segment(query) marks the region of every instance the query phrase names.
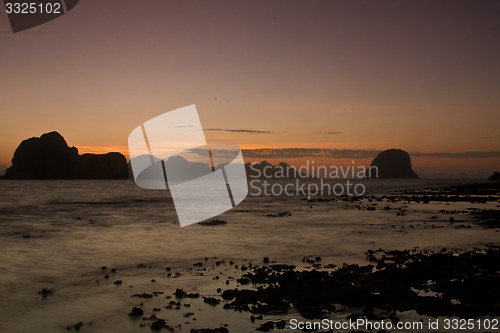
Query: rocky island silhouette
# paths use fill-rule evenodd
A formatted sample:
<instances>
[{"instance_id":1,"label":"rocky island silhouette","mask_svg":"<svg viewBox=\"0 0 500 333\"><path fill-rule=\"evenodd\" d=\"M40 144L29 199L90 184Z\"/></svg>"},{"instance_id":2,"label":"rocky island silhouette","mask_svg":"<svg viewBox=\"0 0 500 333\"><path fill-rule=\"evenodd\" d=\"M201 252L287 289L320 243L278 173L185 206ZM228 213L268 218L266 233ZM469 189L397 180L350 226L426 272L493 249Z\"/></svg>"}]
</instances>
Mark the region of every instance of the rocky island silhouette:
<instances>
[{"instance_id":1,"label":"rocky island silhouette","mask_svg":"<svg viewBox=\"0 0 500 333\"><path fill-rule=\"evenodd\" d=\"M37 137L33 137L22 141L17 148L12 159L12 166L6 169L5 175L0 177L4 179L126 179L132 177L130 165L123 154L116 152L111 152L104 154L84 154L80 155L76 147L69 147L63 136L54 131ZM418 176L412 169L410 156L406 151L398 149L390 149L382 152L373 160L370 167L378 167L378 172L366 172L366 178L394 179L399 178L418 178ZM281 168L286 171L287 177L295 178L299 176L298 171L291 166L283 162L273 165L266 161L252 163L245 163L248 178L253 178L263 174L263 170L267 168L271 171ZM180 165L177 169L201 174L211 172L208 164L190 162L181 157L169 158L166 163Z\"/></svg>"},{"instance_id":2,"label":"rocky island silhouette","mask_svg":"<svg viewBox=\"0 0 500 333\"><path fill-rule=\"evenodd\" d=\"M124 179L128 178L128 171L127 162L125 156L117 152L112 152L104 154L84 154L80 155L77 148L68 146L62 135L55 131L43 134L39 137L33 137L25 140L20 143L15 152L12 159L12 166L7 169L3 178L6 179Z\"/></svg>"},{"instance_id":3,"label":"rocky island silhouette","mask_svg":"<svg viewBox=\"0 0 500 333\"><path fill-rule=\"evenodd\" d=\"M412 168L410 155L406 151L399 149L389 149L382 152L373 160L369 169L366 174L366 178L390 179L419 178ZM368 172L373 167L378 167L378 172Z\"/></svg>"}]
</instances>

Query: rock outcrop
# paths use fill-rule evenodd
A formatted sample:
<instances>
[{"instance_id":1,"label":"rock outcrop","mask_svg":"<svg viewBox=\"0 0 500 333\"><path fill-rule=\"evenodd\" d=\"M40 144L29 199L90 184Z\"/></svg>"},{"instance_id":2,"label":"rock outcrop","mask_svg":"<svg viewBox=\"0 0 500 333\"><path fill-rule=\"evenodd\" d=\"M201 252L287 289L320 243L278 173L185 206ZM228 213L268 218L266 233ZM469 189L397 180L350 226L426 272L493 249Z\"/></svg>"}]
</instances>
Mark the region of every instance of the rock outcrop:
<instances>
[{"instance_id":1,"label":"rock outcrop","mask_svg":"<svg viewBox=\"0 0 500 333\"><path fill-rule=\"evenodd\" d=\"M295 168L283 162L282 162L277 165L273 165L266 161L263 161L252 164L247 162L245 165L247 176L249 179L262 178L266 178L273 179L271 178L282 179L294 179L299 177L303 178L306 176L300 174Z\"/></svg>"},{"instance_id":2,"label":"rock outcrop","mask_svg":"<svg viewBox=\"0 0 500 333\"><path fill-rule=\"evenodd\" d=\"M373 160L370 167L367 171L365 175L366 178L378 178L382 179L399 178L418 178L418 176L412 169L410 155L405 151L398 149L390 149L382 152Z\"/></svg>"},{"instance_id":3,"label":"rock outcrop","mask_svg":"<svg viewBox=\"0 0 500 333\"><path fill-rule=\"evenodd\" d=\"M68 146L64 138L57 132L44 133L41 137L35 137L22 141L16 150L12 159L12 166L7 169L5 174L5 178L10 179L124 179L128 178L128 170L126 158L122 154L113 152L105 154L87 154L79 155L77 148Z\"/></svg>"}]
</instances>

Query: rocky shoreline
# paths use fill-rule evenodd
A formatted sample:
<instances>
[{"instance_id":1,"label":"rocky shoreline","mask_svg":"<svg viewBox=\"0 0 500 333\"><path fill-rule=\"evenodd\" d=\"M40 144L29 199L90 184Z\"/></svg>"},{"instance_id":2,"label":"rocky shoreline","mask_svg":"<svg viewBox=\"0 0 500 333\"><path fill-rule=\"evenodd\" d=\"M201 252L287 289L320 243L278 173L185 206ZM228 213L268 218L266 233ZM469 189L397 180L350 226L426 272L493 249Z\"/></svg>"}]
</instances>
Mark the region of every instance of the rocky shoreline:
<instances>
[{"instance_id":1,"label":"rocky shoreline","mask_svg":"<svg viewBox=\"0 0 500 333\"><path fill-rule=\"evenodd\" d=\"M398 323L410 311L427 318L450 317L469 318L500 317L500 245L486 244L481 247L470 250L444 249L435 252L427 250L393 250L371 249L365 252L367 264L361 265L344 263L338 266L326 262L320 257L303 257L300 269L295 265L275 263L267 257L258 263L206 259L202 262L196 262L182 273L166 274L167 279L188 275L219 281L226 278L216 292L184 289L136 292L129 295L138 302L123 316L131 319L138 327L149 328L153 331L179 331L183 326L196 327L203 322L196 323L201 310L199 306L200 302L207 304L224 317L226 311L247 314L247 321L258 331L282 330L287 328L289 315L306 320L332 318L383 320ZM190 329L190 333L225 333L230 331L228 323L221 322L219 327ZM68 330L79 330L84 326L93 324L79 323L67 326ZM185 318L183 323L176 322L170 318L181 315ZM166 272L171 272L171 268L166 268Z\"/></svg>"},{"instance_id":2,"label":"rocky shoreline","mask_svg":"<svg viewBox=\"0 0 500 333\"><path fill-rule=\"evenodd\" d=\"M293 208L289 203L252 215L248 209L237 212L279 224L312 214L321 219L329 218L328 210L359 211L370 219L346 227L361 240L371 233L377 233L377 239L370 236L345 253L332 250L317 252L314 246L305 251L295 251L291 257L282 251L264 252L254 256L228 256L221 250L221 256L193 257L177 261L132 262L126 265L100 262L81 285L82 297L89 295L93 302L101 302L106 294L108 308L113 314L112 324L93 314L78 313L64 323L63 329L70 331L98 331L112 326L124 331L153 331L203 333L214 333L286 330L290 328L292 318L305 321L332 320L385 320L393 323L434 318L500 318L500 245L495 237L499 227L499 184L489 183L399 192L356 198L317 198L310 200L295 199ZM32 294L48 305L60 306L70 291L64 284L39 284ZM209 221L199 227L205 232L222 235L234 224L234 220L223 218ZM461 240L444 243L447 233L452 233ZM409 233L408 243L390 242ZM418 242L419 237L437 239L433 242ZM79 304L80 298L76 297L74 302ZM16 237L24 235L21 231Z\"/></svg>"}]
</instances>

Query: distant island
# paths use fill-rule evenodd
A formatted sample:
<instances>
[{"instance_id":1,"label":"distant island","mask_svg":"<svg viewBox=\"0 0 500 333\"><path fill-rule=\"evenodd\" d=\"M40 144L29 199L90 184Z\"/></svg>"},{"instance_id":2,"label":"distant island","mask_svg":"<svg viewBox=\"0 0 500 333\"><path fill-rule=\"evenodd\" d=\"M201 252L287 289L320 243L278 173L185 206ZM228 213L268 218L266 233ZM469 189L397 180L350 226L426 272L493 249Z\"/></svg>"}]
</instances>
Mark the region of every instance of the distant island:
<instances>
[{"instance_id":1,"label":"distant island","mask_svg":"<svg viewBox=\"0 0 500 333\"><path fill-rule=\"evenodd\" d=\"M22 141L17 148L12 159L12 166L6 169L1 179L127 179L132 177L131 163L127 163L125 156L117 152L111 152L104 154L84 154L80 155L77 148L68 146L63 136L54 130L37 137L33 137ZM418 178L417 174L412 170L410 155L405 151L398 149L390 149L380 153L372 162L370 168L366 171L365 178L378 178L382 179L395 178ZM277 165L273 165L265 161L255 163L245 163L247 178L261 178L265 175L274 175L279 171L282 178L312 177L305 174L300 174L297 169L283 162ZM172 170L178 170L177 178L184 179L196 178L211 171L211 167L207 163L190 162L179 156L174 156L165 161L165 165L170 165ZM149 161L150 155L144 155L136 159L145 158ZM493 181L498 175L489 178Z\"/></svg>"},{"instance_id":2,"label":"distant island","mask_svg":"<svg viewBox=\"0 0 500 333\"><path fill-rule=\"evenodd\" d=\"M412 168L410 155L406 151L399 149L389 149L380 153L376 156L366 174L366 178L393 179L401 178L402 179L414 179L419 178ZM377 172L373 172L373 167L378 168Z\"/></svg>"},{"instance_id":3,"label":"distant island","mask_svg":"<svg viewBox=\"0 0 500 333\"><path fill-rule=\"evenodd\" d=\"M170 156L164 163L165 167L169 170L169 179L184 180L188 180L200 177L209 173L212 169L209 163L197 162L192 162L187 160L181 156ZM271 178L278 173L283 174L280 178L295 178L300 175L295 168L283 162L277 165L273 165L266 161L252 163L248 162L244 164L247 177L252 179L259 178L265 178L267 174ZM148 165L151 159L150 155L141 155L132 159L129 163L130 177L133 178L133 171L131 166L134 162L140 165ZM141 173L141 177L148 179L153 179L157 177L156 172L160 172L163 178L163 172L158 170L153 163L152 167L147 168ZM224 163L214 167L217 169L225 166L229 163ZM154 156L152 160L156 163L161 160Z\"/></svg>"},{"instance_id":4,"label":"distant island","mask_svg":"<svg viewBox=\"0 0 500 333\"><path fill-rule=\"evenodd\" d=\"M273 165L266 161L260 161L262 162L250 163L246 163L245 166L247 177L252 179L259 178L266 178L266 175L276 176L277 175L283 175L278 178L289 178L291 179L300 177L302 178L307 177L307 175L303 175L298 172L297 169L291 166L284 162L282 162L277 165Z\"/></svg>"},{"instance_id":5,"label":"distant island","mask_svg":"<svg viewBox=\"0 0 500 333\"><path fill-rule=\"evenodd\" d=\"M68 146L62 135L54 131L40 136L27 139L21 142L17 148L12 159L12 166L8 168L2 178L7 179L127 179L129 175L128 165L125 156L117 152L112 152L104 154L84 154L80 155L77 148Z\"/></svg>"}]
</instances>

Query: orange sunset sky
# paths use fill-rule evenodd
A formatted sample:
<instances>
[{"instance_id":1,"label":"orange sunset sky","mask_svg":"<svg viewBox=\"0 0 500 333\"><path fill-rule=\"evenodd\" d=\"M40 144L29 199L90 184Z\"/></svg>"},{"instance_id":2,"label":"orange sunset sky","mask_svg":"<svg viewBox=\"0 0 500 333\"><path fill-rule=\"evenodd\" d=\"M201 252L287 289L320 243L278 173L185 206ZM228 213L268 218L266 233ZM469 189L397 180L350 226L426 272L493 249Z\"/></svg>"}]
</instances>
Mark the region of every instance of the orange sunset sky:
<instances>
[{"instance_id":1,"label":"orange sunset sky","mask_svg":"<svg viewBox=\"0 0 500 333\"><path fill-rule=\"evenodd\" d=\"M195 103L208 141L232 141L246 149L246 161L271 160L300 165L308 158L324 164L347 164L353 159L362 164L369 164L378 151L390 148L404 149L412 155L415 171L422 176L452 176L485 177L500 166L500 1L343 1L269 0L265 1L108 0L104 1L82 1L69 13L44 25L18 33L12 34L6 13L0 12L0 164L9 165L15 148L24 139L55 130L65 137L69 145L78 147L80 152L127 151L127 136L137 126L158 114Z\"/></svg>"}]
</instances>

